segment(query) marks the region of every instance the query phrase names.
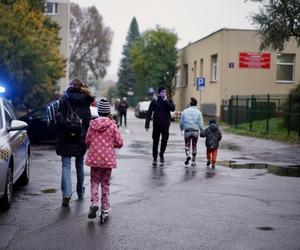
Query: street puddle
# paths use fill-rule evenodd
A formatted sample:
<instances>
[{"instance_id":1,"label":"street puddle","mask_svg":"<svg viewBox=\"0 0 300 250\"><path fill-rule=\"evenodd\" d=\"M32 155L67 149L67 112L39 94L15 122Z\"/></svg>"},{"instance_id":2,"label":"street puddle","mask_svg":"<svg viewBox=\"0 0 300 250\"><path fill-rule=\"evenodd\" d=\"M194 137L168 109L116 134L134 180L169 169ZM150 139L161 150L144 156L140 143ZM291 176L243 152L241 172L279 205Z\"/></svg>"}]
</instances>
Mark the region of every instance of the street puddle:
<instances>
[{"instance_id":1,"label":"street puddle","mask_svg":"<svg viewBox=\"0 0 300 250\"><path fill-rule=\"evenodd\" d=\"M266 169L270 172L277 175L283 176L296 177L300 177L300 165L291 165L281 166L273 165L262 163L238 163L235 161L223 161L218 164L235 169Z\"/></svg>"}]
</instances>

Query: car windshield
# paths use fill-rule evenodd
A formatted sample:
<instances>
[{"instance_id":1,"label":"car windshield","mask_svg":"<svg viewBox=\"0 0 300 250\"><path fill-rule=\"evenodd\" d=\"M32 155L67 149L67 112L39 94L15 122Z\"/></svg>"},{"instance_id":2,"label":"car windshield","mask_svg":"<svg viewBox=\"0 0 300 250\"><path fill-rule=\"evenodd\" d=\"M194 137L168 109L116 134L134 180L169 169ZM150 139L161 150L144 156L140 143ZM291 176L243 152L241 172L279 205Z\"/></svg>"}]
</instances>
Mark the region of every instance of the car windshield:
<instances>
[{"instance_id":1,"label":"car windshield","mask_svg":"<svg viewBox=\"0 0 300 250\"><path fill-rule=\"evenodd\" d=\"M92 106L90 106L90 109L92 117L98 117L98 111L96 107Z\"/></svg>"},{"instance_id":2,"label":"car windshield","mask_svg":"<svg viewBox=\"0 0 300 250\"><path fill-rule=\"evenodd\" d=\"M144 101L139 103L140 107L140 110L148 110L150 103L150 101Z\"/></svg>"},{"instance_id":3,"label":"car windshield","mask_svg":"<svg viewBox=\"0 0 300 250\"><path fill-rule=\"evenodd\" d=\"M5 107L8 111L12 117L12 119L16 119L16 115L14 111L14 109L11 102L6 100L5 102L4 100L4 105Z\"/></svg>"}]
</instances>

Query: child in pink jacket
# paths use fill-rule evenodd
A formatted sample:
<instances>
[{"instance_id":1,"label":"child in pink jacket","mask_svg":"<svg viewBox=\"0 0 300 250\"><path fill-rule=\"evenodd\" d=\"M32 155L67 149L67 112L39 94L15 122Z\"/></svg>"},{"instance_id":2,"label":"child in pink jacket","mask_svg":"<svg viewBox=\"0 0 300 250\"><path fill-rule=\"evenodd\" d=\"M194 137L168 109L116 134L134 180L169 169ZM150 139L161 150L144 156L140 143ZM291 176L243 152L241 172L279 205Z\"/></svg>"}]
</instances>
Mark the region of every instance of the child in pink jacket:
<instances>
[{"instance_id":1,"label":"child in pink jacket","mask_svg":"<svg viewBox=\"0 0 300 250\"><path fill-rule=\"evenodd\" d=\"M87 157L85 163L91 167L90 175L91 185L91 204L88 216L88 218L95 218L99 208L98 205L99 200L98 193L99 184L101 183L101 190L102 194L101 201L101 208L102 212L108 214L110 209L109 198L110 179L112 171L112 168L116 168L116 157L115 148L121 148L123 145L123 141L116 123L110 118L111 114L110 105L108 101L103 98L97 104L99 117L97 119L90 121L90 125L86 137L85 141L88 147Z\"/></svg>"}]
</instances>

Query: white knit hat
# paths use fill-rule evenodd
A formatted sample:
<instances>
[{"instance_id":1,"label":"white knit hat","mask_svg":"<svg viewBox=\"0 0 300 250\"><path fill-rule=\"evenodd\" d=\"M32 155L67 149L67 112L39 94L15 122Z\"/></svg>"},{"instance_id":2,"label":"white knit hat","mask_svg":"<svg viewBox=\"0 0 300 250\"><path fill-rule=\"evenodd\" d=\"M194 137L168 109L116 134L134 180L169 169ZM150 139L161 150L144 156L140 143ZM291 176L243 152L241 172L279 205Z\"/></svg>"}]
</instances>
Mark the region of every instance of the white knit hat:
<instances>
[{"instance_id":1,"label":"white knit hat","mask_svg":"<svg viewBox=\"0 0 300 250\"><path fill-rule=\"evenodd\" d=\"M101 98L97 103L98 114L100 115L101 114L110 114L111 112L110 104L109 103L105 98Z\"/></svg>"}]
</instances>

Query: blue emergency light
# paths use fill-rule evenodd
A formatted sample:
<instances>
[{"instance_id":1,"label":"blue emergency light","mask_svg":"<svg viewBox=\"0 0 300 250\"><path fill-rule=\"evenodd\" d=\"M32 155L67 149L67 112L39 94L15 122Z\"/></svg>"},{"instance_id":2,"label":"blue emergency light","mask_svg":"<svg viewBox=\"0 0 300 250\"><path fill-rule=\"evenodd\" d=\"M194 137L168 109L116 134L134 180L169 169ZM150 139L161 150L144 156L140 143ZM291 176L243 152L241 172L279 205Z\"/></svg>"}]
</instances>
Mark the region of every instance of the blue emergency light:
<instances>
[{"instance_id":1,"label":"blue emergency light","mask_svg":"<svg viewBox=\"0 0 300 250\"><path fill-rule=\"evenodd\" d=\"M0 94L3 93L5 93L5 87L1 86L0 87Z\"/></svg>"}]
</instances>

